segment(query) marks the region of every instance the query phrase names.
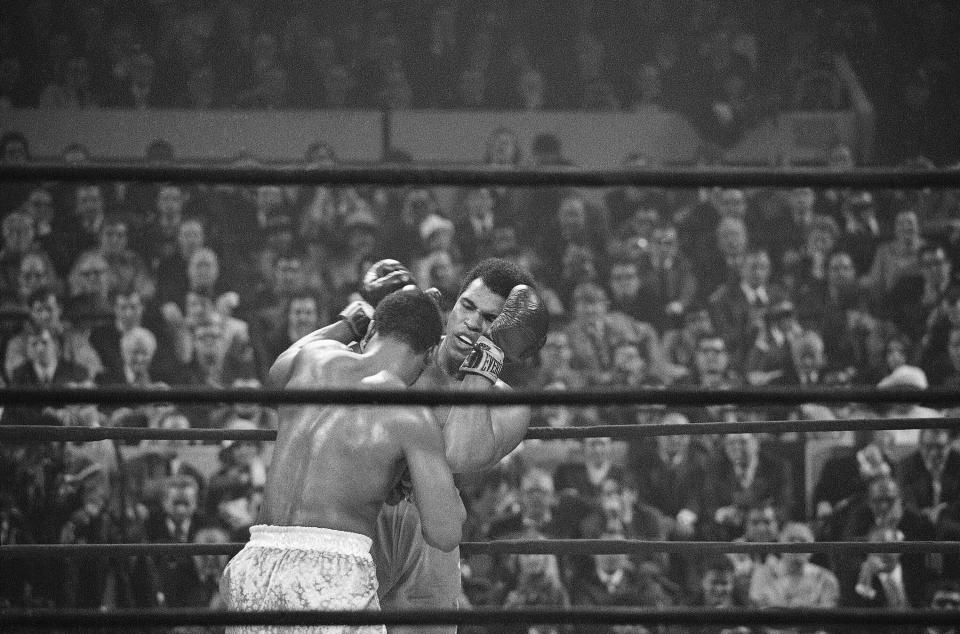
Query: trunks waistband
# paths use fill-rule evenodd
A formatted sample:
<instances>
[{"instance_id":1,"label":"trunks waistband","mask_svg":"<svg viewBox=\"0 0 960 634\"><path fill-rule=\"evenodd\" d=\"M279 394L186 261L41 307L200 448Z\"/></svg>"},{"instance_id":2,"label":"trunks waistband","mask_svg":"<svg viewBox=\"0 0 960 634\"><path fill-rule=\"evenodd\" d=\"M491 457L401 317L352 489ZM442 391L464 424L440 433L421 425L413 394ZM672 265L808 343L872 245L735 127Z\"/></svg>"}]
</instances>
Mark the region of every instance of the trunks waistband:
<instances>
[{"instance_id":1,"label":"trunks waistband","mask_svg":"<svg viewBox=\"0 0 960 634\"><path fill-rule=\"evenodd\" d=\"M347 555L369 556L372 543L371 538L357 533L317 527L294 526L255 525L250 528L250 539L248 545L252 547L309 550L337 553Z\"/></svg>"}]
</instances>

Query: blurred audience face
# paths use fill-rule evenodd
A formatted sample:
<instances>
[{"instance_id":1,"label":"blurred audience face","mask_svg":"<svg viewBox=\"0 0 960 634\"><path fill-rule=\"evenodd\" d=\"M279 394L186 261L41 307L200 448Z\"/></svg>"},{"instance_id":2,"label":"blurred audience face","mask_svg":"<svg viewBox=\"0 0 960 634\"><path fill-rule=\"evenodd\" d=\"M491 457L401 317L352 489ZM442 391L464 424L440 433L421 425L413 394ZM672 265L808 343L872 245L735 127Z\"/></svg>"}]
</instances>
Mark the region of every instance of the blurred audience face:
<instances>
[{"instance_id":1,"label":"blurred audience face","mask_svg":"<svg viewBox=\"0 0 960 634\"><path fill-rule=\"evenodd\" d=\"M34 241L35 237L35 233L33 220L27 213L15 212L6 216L3 220L2 226L3 250L9 253L20 254L24 253L30 248Z\"/></svg>"},{"instance_id":2,"label":"blurred audience face","mask_svg":"<svg viewBox=\"0 0 960 634\"><path fill-rule=\"evenodd\" d=\"M919 221L916 212L912 211L901 211L896 216L894 231L897 241L903 244L915 244L920 236Z\"/></svg>"},{"instance_id":3,"label":"blurred audience face","mask_svg":"<svg viewBox=\"0 0 960 634\"><path fill-rule=\"evenodd\" d=\"M189 486L166 484L162 507L168 517L176 523L179 524L191 518L197 510L198 504L198 491L196 486Z\"/></svg>"},{"instance_id":4,"label":"blurred audience face","mask_svg":"<svg viewBox=\"0 0 960 634\"><path fill-rule=\"evenodd\" d=\"M126 251L128 240L128 229L126 223L117 221L111 221L104 224L101 230L100 239L100 247L102 252L107 255L119 255Z\"/></svg>"},{"instance_id":5,"label":"blurred audience face","mask_svg":"<svg viewBox=\"0 0 960 634\"><path fill-rule=\"evenodd\" d=\"M733 256L743 254L747 246L747 233L745 224L740 220L733 218L723 218L717 228L717 245L720 252L726 256Z\"/></svg>"},{"instance_id":6,"label":"blurred audience face","mask_svg":"<svg viewBox=\"0 0 960 634\"><path fill-rule=\"evenodd\" d=\"M660 436L656 437L659 456L666 464L678 465L686 462L687 454L690 444L690 436L679 434L675 435ZM671 412L662 417L660 424L689 424L688 418L684 415L678 412Z\"/></svg>"},{"instance_id":7,"label":"blurred audience face","mask_svg":"<svg viewBox=\"0 0 960 634\"><path fill-rule=\"evenodd\" d=\"M126 367L132 372L135 377L145 377L149 376L150 367L156 350L156 343L145 336L126 336L122 341L122 354L124 361Z\"/></svg>"},{"instance_id":8,"label":"blurred audience face","mask_svg":"<svg viewBox=\"0 0 960 634\"><path fill-rule=\"evenodd\" d=\"M59 353L59 346L57 341L50 330L43 328L40 332L32 333L28 336L27 356L30 361L41 368L47 369L56 365Z\"/></svg>"},{"instance_id":9,"label":"blurred audience face","mask_svg":"<svg viewBox=\"0 0 960 634\"><path fill-rule=\"evenodd\" d=\"M950 432L945 429L923 429L920 434L919 447L920 453L928 470L939 472L944 466L951 442Z\"/></svg>"},{"instance_id":10,"label":"blurred audience face","mask_svg":"<svg viewBox=\"0 0 960 634\"><path fill-rule=\"evenodd\" d=\"M74 296L83 295L106 297L110 288L110 268L103 256L98 253L88 252L80 256L76 262L75 267L76 275L71 277L72 285L71 291Z\"/></svg>"},{"instance_id":11,"label":"blurred audience face","mask_svg":"<svg viewBox=\"0 0 960 634\"><path fill-rule=\"evenodd\" d=\"M658 255L661 261L676 259L679 253L679 245L677 229L671 226L669 227L662 227L655 230L653 236Z\"/></svg>"},{"instance_id":12,"label":"blurred audience face","mask_svg":"<svg viewBox=\"0 0 960 634\"><path fill-rule=\"evenodd\" d=\"M577 319L589 321L599 321L606 315L608 307L608 302L605 294L598 286L591 284L584 284L579 286L575 289L573 294L574 306L574 314Z\"/></svg>"},{"instance_id":13,"label":"blurred audience face","mask_svg":"<svg viewBox=\"0 0 960 634\"><path fill-rule=\"evenodd\" d=\"M229 560L229 555L194 555L193 559L196 570L201 580L208 579L219 579ZM221 528L212 526L198 529L194 537L193 543L202 544L222 544L229 543L230 539L228 533Z\"/></svg>"},{"instance_id":14,"label":"blurred audience face","mask_svg":"<svg viewBox=\"0 0 960 634\"><path fill-rule=\"evenodd\" d=\"M472 188L468 190L465 201L466 211L469 216L480 220L484 219L493 213L494 203L494 198L489 188Z\"/></svg>"},{"instance_id":15,"label":"blurred audience face","mask_svg":"<svg viewBox=\"0 0 960 634\"><path fill-rule=\"evenodd\" d=\"M750 433L738 433L736 434L727 434L724 438L723 445L725 454L730 463L736 466L745 468L754 463L758 457L759 444L755 436Z\"/></svg>"},{"instance_id":16,"label":"blurred audience face","mask_svg":"<svg viewBox=\"0 0 960 634\"><path fill-rule=\"evenodd\" d=\"M274 269L274 274L276 290L280 295L285 295L303 290L306 284L306 280L301 259L294 256L280 256L277 259Z\"/></svg>"},{"instance_id":17,"label":"blurred audience face","mask_svg":"<svg viewBox=\"0 0 960 634\"><path fill-rule=\"evenodd\" d=\"M553 331L548 332L546 341L540 353L542 366L546 368L559 368L569 365L573 357L573 352L570 345L567 333L562 331Z\"/></svg>"},{"instance_id":18,"label":"blurred audience face","mask_svg":"<svg viewBox=\"0 0 960 634\"><path fill-rule=\"evenodd\" d=\"M61 317L62 313L59 301L55 295L51 293L41 298L35 298L30 305L30 319L32 324L39 328L48 328L59 329L61 326Z\"/></svg>"},{"instance_id":19,"label":"blurred audience face","mask_svg":"<svg viewBox=\"0 0 960 634\"><path fill-rule=\"evenodd\" d=\"M839 144L832 147L829 151L827 157L828 168L838 170L847 170L856 167L852 150L849 146L843 144Z\"/></svg>"},{"instance_id":20,"label":"blurred audience face","mask_svg":"<svg viewBox=\"0 0 960 634\"><path fill-rule=\"evenodd\" d=\"M856 277L857 273L852 259L849 254L843 252L839 252L830 256L827 269L827 281L831 287L843 289L853 287L856 283L857 279Z\"/></svg>"},{"instance_id":21,"label":"blurred audience face","mask_svg":"<svg viewBox=\"0 0 960 634\"><path fill-rule=\"evenodd\" d=\"M584 443L584 464L592 466L601 466L609 463L612 459L612 440L607 437L587 438Z\"/></svg>"},{"instance_id":22,"label":"blurred audience face","mask_svg":"<svg viewBox=\"0 0 960 634\"><path fill-rule=\"evenodd\" d=\"M732 570L727 570L709 569L704 574L701 583L701 588L705 607L730 607L733 603L734 575Z\"/></svg>"},{"instance_id":23,"label":"blurred audience face","mask_svg":"<svg viewBox=\"0 0 960 634\"><path fill-rule=\"evenodd\" d=\"M748 512L745 521L744 530L744 534L746 541L755 542L773 542L777 541L780 530L779 521L775 509L769 506L751 508Z\"/></svg>"},{"instance_id":24,"label":"blurred audience face","mask_svg":"<svg viewBox=\"0 0 960 634\"><path fill-rule=\"evenodd\" d=\"M894 338L887 342L885 350L885 360L888 370L891 371L906 364L908 352L906 344L902 339Z\"/></svg>"},{"instance_id":25,"label":"blurred audience face","mask_svg":"<svg viewBox=\"0 0 960 634\"><path fill-rule=\"evenodd\" d=\"M203 225L200 221L192 219L188 219L180 223L178 230L178 247L182 255L185 259L189 259L195 252L204 246L205 238L205 233Z\"/></svg>"},{"instance_id":26,"label":"blurred audience face","mask_svg":"<svg viewBox=\"0 0 960 634\"><path fill-rule=\"evenodd\" d=\"M565 198L560 204L558 211L558 218L562 235L565 239L570 240L581 237L586 227L586 208L583 200L576 198Z\"/></svg>"},{"instance_id":27,"label":"blurred audience face","mask_svg":"<svg viewBox=\"0 0 960 634\"><path fill-rule=\"evenodd\" d=\"M743 190L737 189L721 189L716 196L716 205L721 217L731 217L741 220L745 219L747 208L746 198Z\"/></svg>"},{"instance_id":28,"label":"blurred audience face","mask_svg":"<svg viewBox=\"0 0 960 634\"><path fill-rule=\"evenodd\" d=\"M96 185L90 185L77 187L75 194L76 212L85 225L94 223L104 214L105 208L105 204L102 192L100 186Z\"/></svg>"},{"instance_id":29,"label":"blurred audience face","mask_svg":"<svg viewBox=\"0 0 960 634\"><path fill-rule=\"evenodd\" d=\"M805 187L791 189L787 197L787 205L794 223L796 226L804 226L809 225L813 218L813 214L815 201L815 194L812 188Z\"/></svg>"},{"instance_id":30,"label":"blurred audience face","mask_svg":"<svg viewBox=\"0 0 960 634\"><path fill-rule=\"evenodd\" d=\"M902 500L899 485L891 478L880 478L871 482L868 491L868 504L875 518L879 521L883 519L897 519L901 510Z\"/></svg>"},{"instance_id":31,"label":"blurred audience face","mask_svg":"<svg viewBox=\"0 0 960 634\"><path fill-rule=\"evenodd\" d=\"M179 228L181 222L186 201L186 195L184 191L180 186L167 184L160 187L156 197L157 219L161 228L171 228L175 227Z\"/></svg>"},{"instance_id":32,"label":"blurred audience face","mask_svg":"<svg viewBox=\"0 0 960 634\"><path fill-rule=\"evenodd\" d=\"M114 306L114 312L118 325L122 331L127 331L135 327L141 326L144 309L142 299L138 293L127 293L129 294L118 293L115 299Z\"/></svg>"},{"instance_id":33,"label":"blurred audience face","mask_svg":"<svg viewBox=\"0 0 960 634\"><path fill-rule=\"evenodd\" d=\"M745 257L741 272L742 281L752 288L756 289L765 286L769 279L771 268L769 257L766 252L760 251L750 253Z\"/></svg>"},{"instance_id":34,"label":"blurred audience face","mask_svg":"<svg viewBox=\"0 0 960 634\"><path fill-rule=\"evenodd\" d=\"M780 533L779 540L782 543L814 543L814 535L807 525L799 523L788 523ZM785 552L780 555L781 560L788 569L802 569L810 559L812 554L808 553Z\"/></svg>"},{"instance_id":35,"label":"blurred audience face","mask_svg":"<svg viewBox=\"0 0 960 634\"><path fill-rule=\"evenodd\" d=\"M500 129L493 132L487 140L486 147L486 162L493 165L514 166L519 160L519 146L516 136L511 130ZM483 74L478 72L478 86L480 94L480 102L482 102L483 80Z\"/></svg>"},{"instance_id":36,"label":"blurred audience face","mask_svg":"<svg viewBox=\"0 0 960 634\"><path fill-rule=\"evenodd\" d=\"M36 223L50 223L53 219L55 211L53 197L52 193L47 188L36 188L29 194L25 208L28 214L31 215Z\"/></svg>"},{"instance_id":37,"label":"blurred audience face","mask_svg":"<svg viewBox=\"0 0 960 634\"><path fill-rule=\"evenodd\" d=\"M201 248L194 253L189 260L187 274L190 288L197 289L209 289L213 288L219 276L219 268L217 256L212 250L205 248Z\"/></svg>"},{"instance_id":38,"label":"blurred audience face","mask_svg":"<svg viewBox=\"0 0 960 634\"><path fill-rule=\"evenodd\" d=\"M950 281L952 270L952 265L945 252L942 247L937 247L922 253L920 257L921 272L927 284L936 289L944 288Z\"/></svg>"},{"instance_id":39,"label":"blurred audience face","mask_svg":"<svg viewBox=\"0 0 960 634\"><path fill-rule=\"evenodd\" d=\"M31 293L40 288L50 286L53 282L52 272L46 260L40 255L33 253L27 253L22 257L18 274L19 292L22 298L28 297Z\"/></svg>"},{"instance_id":40,"label":"blurred audience face","mask_svg":"<svg viewBox=\"0 0 960 634\"><path fill-rule=\"evenodd\" d=\"M724 340L719 337L704 337L697 343L696 360L695 358L697 368L700 375L715 374L722 374L726 373L729 363L729 359Z\"/></svg>"},{"instance_id":41,"label":"blurred audience face","mask_svg":"<svg viewBox=\"0 0 960 634\"><path fill-rule=\"evenodd\" d=\"M293 297L290 302L288 312L288 321L290 330L295 337L299 338L315 330L319 327L319 312L316 299L312 297Z\"/></svg>"},{"instance_id":42,"label":"blurred audience face","mask_svg":"<svg viewBox=\"0 0 960 634\"><path fill-rule=\"evenodd\" d=\"M640 276L635 263L631 262L618 262L611 265L609 277L611 294L615 298L631 298L636 297L640 289L641 283Z\"/></svg>"}]
</instances>

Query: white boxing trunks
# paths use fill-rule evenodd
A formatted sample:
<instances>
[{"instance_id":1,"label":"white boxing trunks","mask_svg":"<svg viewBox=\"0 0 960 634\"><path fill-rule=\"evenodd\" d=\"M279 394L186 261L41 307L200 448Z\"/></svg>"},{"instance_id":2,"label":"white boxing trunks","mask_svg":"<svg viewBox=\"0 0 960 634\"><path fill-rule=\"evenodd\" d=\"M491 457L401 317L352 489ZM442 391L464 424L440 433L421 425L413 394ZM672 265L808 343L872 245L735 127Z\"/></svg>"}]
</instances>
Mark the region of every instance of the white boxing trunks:
<instances>
[{"instance_id":1,"label":"white boxing trunks","mask_svg":"<svg viewBox=\"0 0 960 634\"><path fill-rule=\"evenodd\" d=\"M371 539L361 534L313 527L256 525L250 528L251 540L226 566L221 582L221 590L229 609L243 611L296 610L379 610L376 570L370 553ZM384 634L384 626L292 626L227 627L228 634L294 633L303 634Z\"/></svg>"}]
</instances>

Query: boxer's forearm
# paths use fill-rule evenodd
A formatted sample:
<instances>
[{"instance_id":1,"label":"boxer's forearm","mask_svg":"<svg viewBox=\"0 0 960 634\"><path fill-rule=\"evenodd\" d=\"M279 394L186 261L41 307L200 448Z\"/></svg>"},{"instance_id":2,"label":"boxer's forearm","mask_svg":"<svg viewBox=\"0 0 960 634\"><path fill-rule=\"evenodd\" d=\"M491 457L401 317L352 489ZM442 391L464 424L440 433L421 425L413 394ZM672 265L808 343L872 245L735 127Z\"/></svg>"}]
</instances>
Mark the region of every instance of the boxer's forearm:
<instances>
[{"instance_id":1,"label":"boxer's forearm","mask_svg":"<svg viewBox=\"0 0 960 634\"><path fill-rule=\"evenodd\" d=\"M312 332L298 340L282 353L278 357L271 367L268 374L268 381L269 387L279 388L284 387L290 378L295 358L303 347L313 341L335 341L346 345L352 342L355 338L352 330L347 322L342 319Z\"/></svg>"},{"instance_id":2,"label":"boxer's forearm","mask_svg":"<svg viewBox=\"0 0 960 634\"><path fill-rule=\"evenodd\" d=\"M444 427L444 438L446 445L446 457L454 473L465 473L485 470L492 467L515 448L525 436L530 417L530 409L526 407L459 406L451 408ZM474 375L466 375L461 384L463 390L495 389L485 378Z\"/></svg>"}]
</instances>

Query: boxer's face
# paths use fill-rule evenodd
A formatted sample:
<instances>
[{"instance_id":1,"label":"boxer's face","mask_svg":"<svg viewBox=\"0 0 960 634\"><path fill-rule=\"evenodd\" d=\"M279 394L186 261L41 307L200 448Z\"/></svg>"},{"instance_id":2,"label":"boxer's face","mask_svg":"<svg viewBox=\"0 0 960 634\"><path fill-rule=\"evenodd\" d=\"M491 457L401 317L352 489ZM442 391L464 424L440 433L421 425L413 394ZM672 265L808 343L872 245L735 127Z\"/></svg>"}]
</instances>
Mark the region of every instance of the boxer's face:
<instances>
[{"instance_id":1,"label":"boxer's face","mask_svg":"<svg viewBox=\"0 0 960 634\"><path fill-rule=\"evenodd\" d=\"M499 315L505 301L505 298L489 289L480 277L472 281L458 298L448 317L442 344L442 354L458 366L472 349L473 345L480 335L489 335L490 325Z\"/></svg>"}]
</instances>

